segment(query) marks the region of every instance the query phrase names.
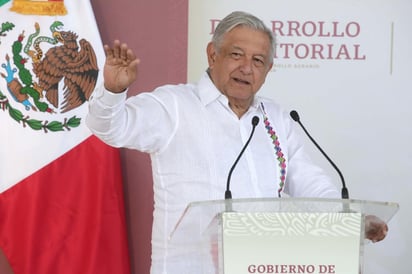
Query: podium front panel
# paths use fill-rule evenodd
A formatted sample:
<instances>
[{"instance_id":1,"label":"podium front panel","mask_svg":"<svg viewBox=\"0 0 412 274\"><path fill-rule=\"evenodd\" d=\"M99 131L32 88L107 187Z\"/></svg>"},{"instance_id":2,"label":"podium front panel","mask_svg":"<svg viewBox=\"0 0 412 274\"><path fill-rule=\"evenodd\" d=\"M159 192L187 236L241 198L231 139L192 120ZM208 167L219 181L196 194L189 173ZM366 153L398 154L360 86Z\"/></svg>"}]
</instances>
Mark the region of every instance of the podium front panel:
<instances>
[{"instance_id":1,"label":"podium front panel","mask_svg":"<svg viewBox=\"0 0 412 274\"><path fill-rule=\"evenodd\" d=\"M222 245L223 259L222 266L225 274L257 273L333 273L358 274L361 255L361 238L363 217L361 213L317 213L285 212L252 212L242 213L231 212L222 214Z\"/></svg>"}]
</instances>

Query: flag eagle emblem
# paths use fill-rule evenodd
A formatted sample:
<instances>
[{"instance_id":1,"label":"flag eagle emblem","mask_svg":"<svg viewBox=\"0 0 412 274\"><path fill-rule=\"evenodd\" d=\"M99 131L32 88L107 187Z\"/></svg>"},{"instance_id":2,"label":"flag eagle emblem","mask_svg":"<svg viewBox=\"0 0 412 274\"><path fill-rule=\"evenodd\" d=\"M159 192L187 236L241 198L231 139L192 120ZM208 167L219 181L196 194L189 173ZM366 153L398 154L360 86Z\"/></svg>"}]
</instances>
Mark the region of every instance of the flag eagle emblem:
<instances>
[{"instance_id":1,"label":"flag eagle emblem","mask_svg":"<svg viewBox=\"0 0 412 274\"><path fill-rule=\"evenodd\" d=\"M40 24L36 22L33 29L13 32L15 25L11 22L5 22L1 24L0 35L0 44L2 38L6 36L10 39L14 39L8 52L0 52L0 80L7 82L7 90L0 90L0 108L4 111L8 110L9 116L18 122L35 130L44 130L44 132L53 132L69 130L78 126L81 119L75 116L50 121L52 116L48 119L35 118L37 113L46 113L50 115L68 113L88 100L96 85L99 71L95 52L92 45L84 38L80 39L75 32L62 30L63 23L55 20L50 26L46 27L44 32ZM14 34L16 38L9 37Z\"/></svg>"}]
</instances>

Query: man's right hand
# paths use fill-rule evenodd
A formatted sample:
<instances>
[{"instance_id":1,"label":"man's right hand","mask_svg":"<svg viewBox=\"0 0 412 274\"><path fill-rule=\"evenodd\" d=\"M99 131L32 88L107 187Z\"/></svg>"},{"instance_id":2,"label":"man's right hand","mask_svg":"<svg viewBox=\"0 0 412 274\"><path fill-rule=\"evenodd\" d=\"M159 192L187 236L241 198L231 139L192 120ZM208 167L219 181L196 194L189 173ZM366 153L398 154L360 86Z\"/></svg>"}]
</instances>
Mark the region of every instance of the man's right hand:
<instances>
[{"instance_id":1,"label":"man's right hand","mask_svg":"<svg viewBox=\"0 0 412 274\"><path fill-rule=\"evenodd\" d=\"M115 40L112 47L105 45L104 46L106 57L103 74L104 78L104 85L106 89L114 93L120 93L127 89L137 78L137 66L140 61L135 55L131 49L124 43L120 43L120 40Z\"/></svg>"}]
</instances>

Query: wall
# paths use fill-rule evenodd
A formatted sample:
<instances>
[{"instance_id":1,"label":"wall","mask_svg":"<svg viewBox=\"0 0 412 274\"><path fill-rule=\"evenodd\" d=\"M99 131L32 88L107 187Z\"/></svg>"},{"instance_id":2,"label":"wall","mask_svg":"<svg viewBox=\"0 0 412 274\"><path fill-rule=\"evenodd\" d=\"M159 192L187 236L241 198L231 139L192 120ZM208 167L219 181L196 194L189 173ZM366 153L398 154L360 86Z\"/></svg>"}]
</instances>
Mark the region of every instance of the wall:
<instances>
[{"instance_id":1,"label":"wall","mask_svg":"<svg viewBox=\"0 0 412 274\"><path fill-rule=\"evenodd\" d=\"M150 1L136 0L127 0L105 1L91 0L97 23L104 43L111 43L112 40L117 39L127 43L135 52L141 61L139 68L139 74L136 84L129 90L129 96L144 91L152 90L160 84L186 82L187 22L187 0L154 0ZM148 156L140 152L124 149L122 155L124 174L124 183L130 252L132 273L149 273L150 265L150 247L153 200L153 196L150 161Z\"/></svg>"}]
</instances>

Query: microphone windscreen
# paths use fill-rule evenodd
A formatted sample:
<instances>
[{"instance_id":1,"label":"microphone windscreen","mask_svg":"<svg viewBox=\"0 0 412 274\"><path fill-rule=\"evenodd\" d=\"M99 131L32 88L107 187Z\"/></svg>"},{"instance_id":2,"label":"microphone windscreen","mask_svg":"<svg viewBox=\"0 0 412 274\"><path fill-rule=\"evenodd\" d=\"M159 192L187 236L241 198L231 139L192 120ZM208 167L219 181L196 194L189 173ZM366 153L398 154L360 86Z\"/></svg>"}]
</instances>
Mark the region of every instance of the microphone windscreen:
<instances>
[{"instance_id":1,"label":"microphone windscreen","mask_svg":"<svg viewBox=\"0 0 412 274\"><path fill-rule=\"evenodd\" d=\"M292 110L290 113L291 118L295 121L298 122L300 119L299 114L296 112L298 111Z\"/></svg>"},{"instance_id":2,"label":"microphone windscreen","mask_svg":"<svg viewBox=\"0 0 412 274\"><path fill-rule=\"evenodd\" d=\"M259 117L255 116L252 118L252 125L255 126L259 123Z\"/></svg>"}]
</instances>

